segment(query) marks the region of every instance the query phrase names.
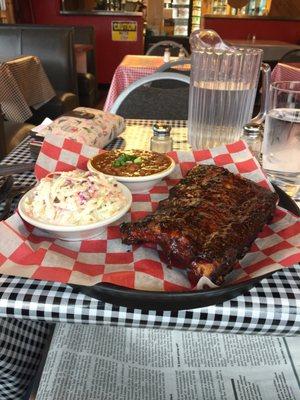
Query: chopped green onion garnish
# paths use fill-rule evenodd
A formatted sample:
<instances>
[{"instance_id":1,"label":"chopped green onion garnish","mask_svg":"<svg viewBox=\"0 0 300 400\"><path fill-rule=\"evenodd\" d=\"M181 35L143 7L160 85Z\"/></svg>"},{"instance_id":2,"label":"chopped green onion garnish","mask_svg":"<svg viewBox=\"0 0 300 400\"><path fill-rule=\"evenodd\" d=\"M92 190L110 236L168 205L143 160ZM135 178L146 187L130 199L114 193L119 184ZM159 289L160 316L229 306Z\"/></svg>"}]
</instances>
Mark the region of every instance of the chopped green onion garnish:
<instances>
[{"instance_id":1,"label":"chopped green onion garnish","mask_svg":"<svg viewBox=\"0 0 300 400\"><path fill-rule=\"evenodd\" d=\"M120 167L126 164L127 163L133 163L131 162L138 164L142 163L142 158L137 156L123 153L111 164L115 167Z\"/></svg>"}]
</instances>

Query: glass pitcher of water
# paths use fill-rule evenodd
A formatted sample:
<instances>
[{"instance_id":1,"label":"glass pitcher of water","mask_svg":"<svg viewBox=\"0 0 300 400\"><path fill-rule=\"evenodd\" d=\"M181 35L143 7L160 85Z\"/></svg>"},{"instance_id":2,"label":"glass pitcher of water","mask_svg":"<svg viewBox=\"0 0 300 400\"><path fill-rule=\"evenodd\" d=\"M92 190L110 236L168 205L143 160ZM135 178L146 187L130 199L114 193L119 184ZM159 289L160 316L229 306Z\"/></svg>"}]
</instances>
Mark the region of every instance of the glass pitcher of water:
<instances>
[{"instance_id":1,"label":"glass pitcher of water","mask_svg":"<svg viewBox=\"0 0 300 400\"><path fill-rule=\"evenodd\" d=\"M270 66L261 63L263 50L254 48L238 48L226 46L217 33L211 30L198 30L191 33L190 42L192 52L191 65L191 75L189 99L188 130L188 139L193 149L197 149L213 147L221 144L234 142L239 139L243 127L246 123L253 122L261 123L266 113L268 99L267 95L270 79ZM260 72L261 68L263 73L262 88L261 110L257 116L251 120Z\"/></svg>"}]
</instances>

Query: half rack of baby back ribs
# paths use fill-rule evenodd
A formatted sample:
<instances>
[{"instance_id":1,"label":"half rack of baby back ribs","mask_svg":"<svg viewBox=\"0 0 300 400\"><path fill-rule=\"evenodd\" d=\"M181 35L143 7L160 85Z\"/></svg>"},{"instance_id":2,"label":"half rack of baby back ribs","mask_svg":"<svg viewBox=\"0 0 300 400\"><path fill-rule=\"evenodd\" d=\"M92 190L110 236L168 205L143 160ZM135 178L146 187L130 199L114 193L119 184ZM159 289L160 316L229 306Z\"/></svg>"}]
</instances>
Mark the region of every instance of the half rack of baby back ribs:
<instances>
[{"instance_id":1,"label":"half rack of baby back ribs","mask_svg":"<svg viewBox=\"0 0 300 400\"><path fill-rule=\"evenodd\" d=\"M158 244L166 255L170 265L174 263L190 270L195 278L208 277L214 284L221 284L226 276L233 268L237 261L245 255L258 234L266 223L270 222L275 211L277 200L277 195L251 181L238 176L221 167L210 165L198 165L188 172L187 176L171 189L168 198L160 202L156 211L152 214L134 223L122 223L121 228L122 241L126 244L135 244L144 242Z\"/></svg>"}]
</instances>

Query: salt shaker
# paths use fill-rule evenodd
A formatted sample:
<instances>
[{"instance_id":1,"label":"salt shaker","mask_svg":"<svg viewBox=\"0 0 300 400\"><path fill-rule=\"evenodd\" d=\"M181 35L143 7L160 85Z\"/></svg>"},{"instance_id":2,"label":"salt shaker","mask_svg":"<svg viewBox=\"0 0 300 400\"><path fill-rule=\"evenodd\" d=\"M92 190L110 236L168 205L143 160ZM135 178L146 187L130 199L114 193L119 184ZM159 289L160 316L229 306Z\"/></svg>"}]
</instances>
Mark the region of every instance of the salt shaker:
<instances>
[{"instance_id":1,"label":"salt shaker","mask_svg":"<svg viewBox=\"0 0 300 400\"><path fill-rule=\"evenodd\" d=\"M170 58L171 54L170 55L170 50L167 46L167 48L165 48L163 59L164 63L166 63L170 62Z\"/></svg>"},{"instance_id":2,"label":"salt shaker","mask_svg":"<svg viewBox=\"0 0 300 400\"><path fill-rule=\"evenodd\" d=\"M165 153L171 151L172 151L173 141L171 137L170 136L171 127L168 125L164 125L154 124L153 127L153 135L151 139L150 145L150 149L153 151L160 153Z\"/></svg>"},{"instance_id":3,"label":"salt shaker","mask_svg":"<svg viewBox=\"0 0 300 400\"><path fill-rule=\"evenodd\" d=\"M257 160L261 163L261 157L262 135L263 129L262 125L255 123L248 123L250 124L246 124L243 128L243 133L241 137L241 139L245 141L248 145L250 150Z\"/></svg>"},{"instance_id":4,"label":"salt shaker","mask_svg":"<svg viewBox=\"0 0 300 400\"><path fill-rule=\"evenodd\" d=\"M184 59L185 57L185 53L182 45L181 44L179 51L178 57L179 61L180 59Z\"/></svg>"}]
</instances>

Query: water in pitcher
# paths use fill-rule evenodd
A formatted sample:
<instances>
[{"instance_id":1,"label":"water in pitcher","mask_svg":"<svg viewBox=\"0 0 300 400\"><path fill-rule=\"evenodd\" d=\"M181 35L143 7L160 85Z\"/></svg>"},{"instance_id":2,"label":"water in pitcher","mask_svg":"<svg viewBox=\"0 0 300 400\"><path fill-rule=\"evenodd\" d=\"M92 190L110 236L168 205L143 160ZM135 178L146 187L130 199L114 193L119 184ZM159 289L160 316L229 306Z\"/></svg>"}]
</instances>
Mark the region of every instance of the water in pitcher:
<instances>
[{"instance_id":1,"label":"water in pitcher","mask_svg":"<svg viewBox=\"0 0 300 400\"><path fill-rule=\"evenodd\" d=\"M266 119L265 130L263 145L263 167L274 182L285 190L290 195L300 201L300 109L277 108L269 111Z\"/></svg>"},{"instance_id":2,"label":"water in pitcher","mask_svg":"<svg viewBox=\"0 0 300 400\"><path fill-rule=\"evenodd\" d=\"M250 121L256 93L256 88L252 83L230 82L226 82L194 81L194 87L190 101L189 128L189 141L193 149L210 148L225 143L230 143L238 140L242 132L242 127Z\"/></svg>"}]
</instances>

